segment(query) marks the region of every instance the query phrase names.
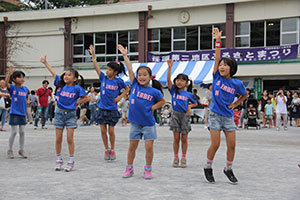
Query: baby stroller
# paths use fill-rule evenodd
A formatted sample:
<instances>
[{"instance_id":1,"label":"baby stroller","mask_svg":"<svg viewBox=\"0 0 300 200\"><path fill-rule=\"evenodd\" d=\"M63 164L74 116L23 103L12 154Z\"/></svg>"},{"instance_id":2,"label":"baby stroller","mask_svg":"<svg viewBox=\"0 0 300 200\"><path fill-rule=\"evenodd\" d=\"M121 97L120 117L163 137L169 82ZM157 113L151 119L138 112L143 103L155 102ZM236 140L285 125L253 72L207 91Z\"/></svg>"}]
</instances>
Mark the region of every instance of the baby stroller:
<instances>
[{"instance_id":1,"label":"baby stroller","mask_svg":"<svg viewBox=\"0 0 300 200\"><path fill-rule=\"evenodd\" d=\"M160 126L164 126L162 125L167 124L169 125L170 124L171 112L171 104L167 102L166 105L165 103L161 110L160 117L161 117L160 122Z\"/></svg>"},{"instance_id":2,"label":"baby stroller","mask_svg":"<svg viewBox=\"0 0 300 200\"><path fill-rule=\"evenodd\" d=\"M247 121L244 126L245 129L248 129L248 127L256 127L257 130L261 128L259 123L257 122L258 116L258 103L257 99L253 98L251 98L247 100L246 109L246 113L245 117L247 120Z\"/></svg>"}]
</instances>

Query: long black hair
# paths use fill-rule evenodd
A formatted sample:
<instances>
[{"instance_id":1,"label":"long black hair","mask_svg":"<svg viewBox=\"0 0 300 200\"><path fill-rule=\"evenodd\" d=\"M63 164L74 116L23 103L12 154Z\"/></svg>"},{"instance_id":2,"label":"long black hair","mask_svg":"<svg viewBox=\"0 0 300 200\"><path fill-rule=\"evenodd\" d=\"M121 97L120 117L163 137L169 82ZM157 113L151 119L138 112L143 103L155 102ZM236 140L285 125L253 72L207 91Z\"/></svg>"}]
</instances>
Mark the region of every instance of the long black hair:
<instances>
[{"instance_id":1,"label":"long black hair","mask_svg":"<svg viewBox=\"0 0 300 200\"><path fill-rule=\"evenodd\" d=\"M190 84L187 86L187 91L192 93L193 85L192 79L191 81L188 76L185 74L181 73L179 74L174 78L173 82L174 84L175 94L178 94L179 90L179 89L176 85L176 80L178 79L182 79L186 81L186 82Z\"/></svg>"},{"instance_id":2,"label":"long black hair","mask_svg":"<svg viewBox=\"0 0 300 200\"><path fill-rule=\"evenodd\" d=\"M15 79L17 78L21 78L21 76L25 77L25 73L21 71L14 71L10 77L9 83L10 83L14 82L15 84Z\"/></svg>"},{"instance_id":3,"label":"long black hair","mask_svg":"<svg viewBox=\"0 0 300 200\"><path fill-rule=\"evenodd\" d=\"M106 65L112 69L114 70L112 71L118 72L117 74L123 73L127 76L125 69L125 67L123 63L121 62L111 61L113 62L110 62Z\"/></svg>"},{"instance_id":4,"label":"long black hair","mask_svg":"<svg viewBox=\"0 0 300 200\"><path fill-rule=\"evenodd\" d=\"M230 77L233 77L236 73L238 69L238 66L236 60L233 58L222 58L219 62L219 66L222 61L225 62L223 63L229 66L230 68Z\"/></svg>"},{"instance_id":5,"label":"long black hair","mask_svg":"<svg viewBox=\"0 0 300 200\"><path fill-rule=\"evenodd\" d=\"M74 82L73 85L79 85L84 88L84 80L83 76L79 74L77 70L70 68L65 71L69 71L75 76L73 77L77 78L77 81ZM55 92L56 93L58 89L62 88L67 84L64 81L64 76L66 72L64 72L60 77L60 81L58 83L56 87ZM80 81L79 79L80 76Z\"/></svg>"},{"instance_id":6,"label":"long black hair","mask_svg":"<svg viewBox=\"0 0 300 200\"><path fill-rule=\"evenodd\" d=\"M142 69L146 69L146 70L148 73L151 78L152 76L152 87L157 89L161 91L162 95L163 94L162 87L161 83L154 78L153 78L151 69L149 67L145 66L140 66L137 70L136 74L138 74L139 70Z\"/></svg>"}]
</instances>

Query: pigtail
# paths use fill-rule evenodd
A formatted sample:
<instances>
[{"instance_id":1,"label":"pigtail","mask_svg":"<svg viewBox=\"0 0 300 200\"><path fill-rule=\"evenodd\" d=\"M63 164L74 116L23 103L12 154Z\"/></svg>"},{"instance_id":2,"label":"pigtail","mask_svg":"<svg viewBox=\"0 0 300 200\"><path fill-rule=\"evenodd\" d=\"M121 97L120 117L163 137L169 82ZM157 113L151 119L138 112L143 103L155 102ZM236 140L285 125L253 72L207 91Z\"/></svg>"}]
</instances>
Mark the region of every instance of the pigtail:
<instances>
[{"instance_id":1,"label":"pigtail","mask_svg":"<svg viewBox=\"0 0 300 200\"><path fill-rule=\"evenodd\" d=\"M80 79L81 79L78 84L79 85L83 88L84 88L84 79L82 75L79 75Z\"/></svg>"},{"instance_id":2,"label":"pigtail","mask_svg":"<svg viewBox=\"0 0 300 200\"><path fill-rule=\"evenodd\" d=\"M117 60L115 61L110 62L106 65L109 67L112 69L113 69L113 71L117 72L117 74L123 73L127 76L125 69L125 68L124 64L120 62Z\"/></svg>"},{"instance_id":3,"label":"pigtail","mask_svg":"<svg viewBox=\"0 0 300 200\"><path fill-rule=\"evenodd\" d=\"M176 85L176 80L178 79L178 75L173 81L174 88L176 96L179 92L179 89Z\"/></svg>"},{"instance_id":4,"label":"pigtail","mask_svg":"<svg viewBox=\"0 0 300 200\"><path fill-rule=\"evenodd\" d=\"M64 78L65 72L60 76L60 80L57 85L55 89L55 95L57 95L57 91L65 86L67 84L64 82Z\"/></svg>"},{"instance_id":5,"label":"pigtail","mask_svg":"<svg viewBox=\"0 0 300 200\"><path fill-rule=\"evenodd\" d=\"M160 90L163 95L163 91L162 88L163 88L160 82L155 79L152 79L152 87L157 89Z\"/></svg>"},{"instance_id":6,"label":"pigtail","mask_svg":"<svg viewBox=\"0 0 300 200\"><path fill-rule=\"evenodd\" d=\"M188 80L190 83L187 88L187 91L192 93L193 87L193 81L192 80Z\"/></svg>"},{"instance_id":7,"label":"pigtail","mask_svg":"<svg viewBox=\"0 0 300 200\"><path fill-rule=\"evenodd\" d=\"M120 72L118 73L125 73L123 74L127 76L124 64L121 62L120 62L119 66L120 64Z\"/></svg>"}]
</instances>

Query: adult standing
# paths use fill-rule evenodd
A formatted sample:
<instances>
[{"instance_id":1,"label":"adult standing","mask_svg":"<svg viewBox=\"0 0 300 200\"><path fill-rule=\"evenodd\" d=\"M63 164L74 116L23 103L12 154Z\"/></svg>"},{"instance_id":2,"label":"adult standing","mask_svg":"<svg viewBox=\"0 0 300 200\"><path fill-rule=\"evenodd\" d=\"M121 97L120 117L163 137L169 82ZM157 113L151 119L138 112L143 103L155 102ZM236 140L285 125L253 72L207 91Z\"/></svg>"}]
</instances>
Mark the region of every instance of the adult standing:
<instances>
[{"instance_id":1,"label":"adult standing","mask_svg":"<svg viewBox=\"0 0 300 200\"><path fill-rule=\"evenodd\" d=\"M38 110L36 113L34 124L34 129L37 129L40 115L41 117L42 129L46 129L45 122L46 124L46 116L48 108L48 104L49 96L53 97L51 92L48 88L49 83L48 80L44 80L42 83L42 87L37 90L36 93L38 105Z\"/></svg>"},{"instance_id":2,"label":"adult standing","mask_svg":"<svg viewBox=\"0 0 300 200\"><path fill-rule=\"evenodd\" d=\"M268 91L266 90L263 91L260 101L261 103L261 108L260 112L262 112L263 122L263 124L267 124L265 122L265 119L266 121L264 113L265 111L265 105L267 104L267 100L269 99L268 95ZM266 128L266 126L263 126L263 128Z\"/></svg>"},{"instance_id":3,"label":"adult standing","mask_svg":"<svg viewBox=\"0 0 300 200\"><path fill-rule=\"evenodd\" d=\"M289 91L286 92L287 97L287 101L286 103L289 116L290 122L290 126L292 126L292 118L293 120L292 111L292 102L293 98L291 92Z\"/></svg>"},{"instance_id":4,"label":"adult standing","mask_svg":"<svg viewBox=\"0 0 300 200\"><path fill-rule=\"evenodd\" d=\"M281 117L283 118L284 126L284 130L287 130L287 105L286 107L287 98L284 94L284 91L281 87L277 93L276 98L275 98L277 106L276 107L277 122L277 126L276 130L279 131L281 122L280 124Z\"/></svg>"},{"instance_id":5,"label":"adult standing","mask_svg":"<svg viewBox=\"0 0 300 200\"><path fill-rule=\"evenodd\" d=\"M0 131L5 131L4 126L6 119L7 111L9 107L9 104L7 103L10 97L9 92L6 87L5 82L6 81L2 80L0 82L0 90L1 94L0 99L0 108L1 122L1 126Z\"/></svg>"},{"instance_id":6,"label":"adult standing","mask_svg":"<svg viewBox=\"0 0 300 200\"><path fill-rule=\"evenodd\" d=\"M294 97L292 101L292 112L293 118L295 118L296 123L296 127L300 127L300 101L299 94L298 92L294 92Z\"/></svg>"},{"instance_id":7,"label":"adult standing","mask_svg":"<svg viewBox=\"0 0 300 200\"><path fill-rule=\"evenodd\" d=\"M89 91L88 95L90 99L89 103L90 117L90 121L88 123L89 125L93 125L95 121L96 111L97 97L97 93L95 92L95 88L93 87L91 87L90 92Z\"/></svg>"},{"instance_id":8,"label":"adult standing","mask_svg":"<svg viewBox=\"0 0 300 200\"><path fill-rule=\"evenodd\" d=\"M208 86L208 90L205 91L205 98L207 99L208 105L205 109L205 128L209 127L208 126L209 112L209 108L212 102L212 92L211 94L212 88L212 84L209 84Z\"/></svg>"}]
</instances>

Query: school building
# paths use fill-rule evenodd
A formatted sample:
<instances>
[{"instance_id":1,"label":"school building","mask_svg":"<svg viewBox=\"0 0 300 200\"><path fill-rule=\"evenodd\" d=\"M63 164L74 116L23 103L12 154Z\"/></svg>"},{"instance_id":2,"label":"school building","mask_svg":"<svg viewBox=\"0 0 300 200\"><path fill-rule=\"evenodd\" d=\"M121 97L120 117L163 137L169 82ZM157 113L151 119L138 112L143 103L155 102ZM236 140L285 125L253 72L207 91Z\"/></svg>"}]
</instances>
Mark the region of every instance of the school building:
<instances>
[{"instance_id":1,"label":"school building","mask_svg":"<svg viewBox=\"0 0 300 200\"><path fill-rule=\"evenodd\" d=\"M298 89L300 85L300 58L299 54L300 0L192 0L144 0L128 1L122 0L118 3L76 8L0 13L0 74L4 76L8 66L12 64L26 73L26 84L31 90L40 87L42 79L52 80L49 73L39 61L40 55L47 55L48 62L52 65L57 73L61 74L66 67L74 67L85 77L87 84L99 85L98 77L94 70L88 49L90 44L94 45L99 64L104 70L107 62L117 59L122 61L122 56L117 49L117 45L121 44L128 47L130 60L135 63L135 68L142 64L150 65L160 79L164 79L166 72L165 61L170 58L177 61L177 72L186 72L199 84L209 82L214 50L214 39L211 34L214 27L218 27L223 31L222 44L222 56L235 58L239 63L239 69L236 77L242 80L247 87L254 88L257 94L263 89L274 90L283 86L287 89Z\"/></svg>"}]
</instances>

